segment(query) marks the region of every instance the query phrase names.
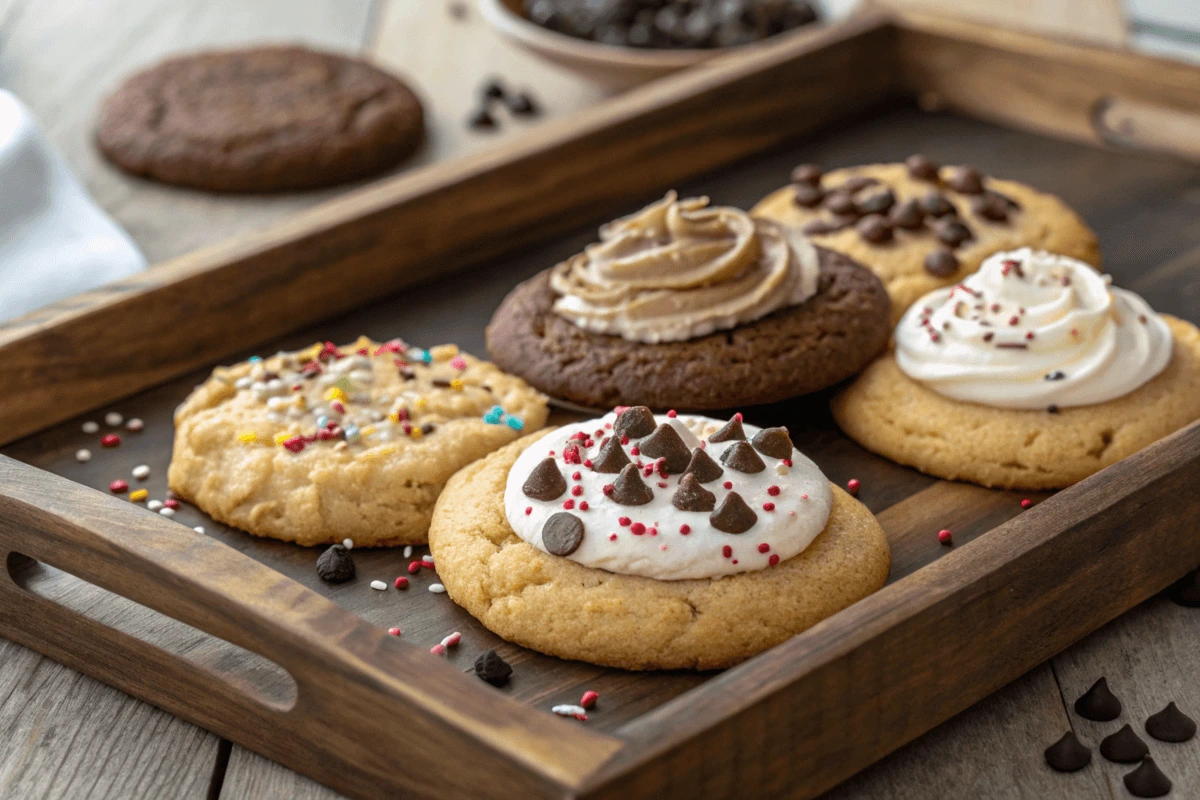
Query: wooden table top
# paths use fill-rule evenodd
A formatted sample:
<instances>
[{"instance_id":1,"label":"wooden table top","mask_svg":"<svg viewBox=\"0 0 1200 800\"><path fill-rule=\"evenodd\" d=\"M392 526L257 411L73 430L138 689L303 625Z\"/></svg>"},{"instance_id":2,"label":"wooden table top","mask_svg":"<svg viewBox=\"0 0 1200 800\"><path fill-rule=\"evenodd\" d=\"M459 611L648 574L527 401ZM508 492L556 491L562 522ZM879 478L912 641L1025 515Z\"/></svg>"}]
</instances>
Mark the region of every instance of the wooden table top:
<instances>
[{"instance_id":1,"label":"wooden table top","mask_svg":"<svg viewBox=\"0 0 1200 800\"><path fill-rule=\"evenodd\" d=\"M431 137L417 164L469 151L522 132L530 123L511 123L490 134L471 133L463 124L483 79L494 73L516 87L531 87L550 118L596 102L603 92L498 41L466 0L181 0L91 0L88 4L0 0L0 86L14 90L31 108L54 143L99 202L134 236L151 261L159 261L261 226L330 197L336 190L271 198L214 197L131 180L105 164L90 143L97 100L125 74L170 52L247 41L298 40L346 52L370 54L413 80L430 109ZM1157 597L1121 617L1053 659L845 783L830 798L909 798L1128 797L1120 778L1128 770L1099 758L1082 773L1064 777L1045 768L1041 751L1071 727L1093 748L1114 726L1081 721L1065 709L1103 674L1127 706L1126 718L1139 721L1173 700L1194 716L1200 711L1200 612ZM334 793L282 767L26 649L0 639L0 742L0 798L88 798L167 797L280 799L337 797ZM1180 797L1200 791L1200 748L1196 744L1152 747ZM105 605L96 597L97 616L120 617L123 628L136 631L143 622L136 608ZM1200 268L1200 246L1178 259L1179 271ZM464 19L450 12L455 6L468 9Z\"/></svg>"}]
</instances>

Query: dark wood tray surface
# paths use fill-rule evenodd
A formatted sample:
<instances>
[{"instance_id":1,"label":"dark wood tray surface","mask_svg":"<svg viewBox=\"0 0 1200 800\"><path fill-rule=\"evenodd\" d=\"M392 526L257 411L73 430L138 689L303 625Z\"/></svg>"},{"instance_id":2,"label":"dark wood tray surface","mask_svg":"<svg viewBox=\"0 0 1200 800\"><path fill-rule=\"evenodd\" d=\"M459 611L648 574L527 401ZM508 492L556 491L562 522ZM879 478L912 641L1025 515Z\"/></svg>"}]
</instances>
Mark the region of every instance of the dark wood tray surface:
<instances>
[{"instance_id":1,"label":"dark wood tray surface","mask_svg":"<svg viewBox=\"0 0 1200 800\"><path fill-rule=\"evenodd\" d=\"M1174 161L1104 151L945 114L927 114L905 105L828 129L767 154L677 186L684 193L705 193L717 203L747 207L783 183L795 163L814 160L829 168L860 163L898 160L919 151L943 163L969 163L998 176L1024 181L1058 195L1079 211L1099 234L1107 270L1118 284L1142 294L1155 309L1200 322L1200 170ZM435 577L423 570L407 592L370 590L369 581L405 574L401 550L356 550L357 579L341 586L325 585L312 568L320 550L257 539L214 522L186 504L174 518L187 526L204 525L207 533L328 597L377 626L401 626L404 641L426 649L454 630L463 632L463 642L446 657L466 671L480 652L493 647L515 666L514 680L503 692L545 710L555 703L576 702L584 689L598 690L603 701L587 724L603 731L618 731L623 724L708 679L712 673L631 673L549 658L500 641L444 596L425 591ZM870 455L840 434L827 411L827 393L796 401L748 410L754 424L788 424L798 447L815 460L832 480L843 485L852 477L862 480L861 500L881 518L893 551L892 582L946 553L935 538L938 528L951 528L957 547L1021 513L1020 499L1043 495L994 491L936 480ZM600 219L574 234L386 298L344 317L287 336L259 353L301 347L321 338L345 343L362 333L381 340L397 336L426 345L451 341L482 357L484 326L501 298L517 282L575 252L594 238ZM197 372L6 446L0 452L100 490L119 477L150 490L151 498L164 498L172 434L171 411L207 373ZM99 447L99 436L81 433L80 424L87 419L101 420L109 409L145 420L142 433L121 432L123 445L111 451ZM240 658L231 647L199 646L208 635L187 628L173 647L207 664L222 658L223 671ZM65 602L89 590L70 577L41 566L32 586ZM149 464L153 473L143 484L129 479L136 464ZM81 446L93 450L93 461L79 465L72 454Z\"/></svg>"}]
</instances>

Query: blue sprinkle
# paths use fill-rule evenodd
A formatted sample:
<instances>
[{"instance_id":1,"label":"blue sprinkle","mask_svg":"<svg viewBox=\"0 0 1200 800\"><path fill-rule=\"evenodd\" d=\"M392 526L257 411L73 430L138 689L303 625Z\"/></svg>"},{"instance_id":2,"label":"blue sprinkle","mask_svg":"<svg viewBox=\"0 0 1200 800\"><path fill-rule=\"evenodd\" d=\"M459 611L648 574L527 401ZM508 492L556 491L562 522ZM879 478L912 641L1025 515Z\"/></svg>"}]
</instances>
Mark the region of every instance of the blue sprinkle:
<instances>
[{"instance_id":1,"label":"blue sprinkle","mask_svg":"<svg viewBox=\"0 0 1200 800\"><path fill-rule=\"evenodd\" d=\"M262 357L256 355L251 357L247 360L251 363L257 363L262 361Z\"/></svg>"},{"instance_id":2,"label":"blue sprinkle","mask_svg":"<svg viewBox=\"0 0 1200 800\"><path fill-rule=\"evenodd\" d=\"M485 414L483 418L486 423L495 425L500 423L500 418L490 413L489 414Z\"/></svg>"},{"instance_id":3,"label":"blue sprinkle","mask_svg":"<svg viewBox=\"0 0 1200 800\"><path fill-rule=\"evenodd\" d=\"M502 407L498 405L495 405L490 409L489 413L498 417L502 417L504 413Z\"/></svg>"},{"instance_id":4,"label":"blue sprinkle","mask_svg":"<svg viewBox=\"0 0 1200 800\"><path fill-rule=\"evenodd\" d=\"M513 416L509 416L506 420L507 425L514 430L519 431L523 428L523 422L518 418Z\"/></svg>"},{"instance_id":5,"label":"blue sprinkle","mask_svg":"<svg viewBox=\"0 0 1200 800\"><path fill-rule=\"evenodd\" d=\"M421 353L420 358L424 363L428 364L432 362L432 353L428 350L423 350Z\"/></svg>"},{"instance_id":6,"label":"blue sprinkle","mask_svg":"<svg viewBox=\"0 0 1200 800\"><path fill-rule=\"evenodd\" d=\"M328 422L328 417L323 415L317 417L316 423L317 427L322 429L325 428Z\"/></svg>"},{"instance_id":7,"label":"blue sprinkle","mask_svg":"<svg viewBox=\"0 0 1200 800\"><path fill-rule=\"evenodd\" d=\"M344 431L345 439L348 443L355 443L360 437L360 429L354 425L347 425Z\"/></svg>"}]
</instances>

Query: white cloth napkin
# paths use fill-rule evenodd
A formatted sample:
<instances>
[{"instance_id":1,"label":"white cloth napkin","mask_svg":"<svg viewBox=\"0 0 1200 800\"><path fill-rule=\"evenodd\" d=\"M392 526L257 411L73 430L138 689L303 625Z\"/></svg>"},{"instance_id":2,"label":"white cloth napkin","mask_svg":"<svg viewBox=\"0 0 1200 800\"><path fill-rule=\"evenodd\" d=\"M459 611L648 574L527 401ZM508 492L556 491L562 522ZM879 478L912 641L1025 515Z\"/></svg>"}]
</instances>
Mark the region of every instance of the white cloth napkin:
<instances>
[{"instance_id":1,"label":"white cloth napkin","mask_svg":"<svg viewBox=\"0 0 1200 800\"><path fill-rule=\"evenodd\" d=\"M147 262L127 233L100 209L51 146L24 105L10 92L0 89L0 321L8 320L50 303L145 269Z\"/></svg>"}]
</instances>

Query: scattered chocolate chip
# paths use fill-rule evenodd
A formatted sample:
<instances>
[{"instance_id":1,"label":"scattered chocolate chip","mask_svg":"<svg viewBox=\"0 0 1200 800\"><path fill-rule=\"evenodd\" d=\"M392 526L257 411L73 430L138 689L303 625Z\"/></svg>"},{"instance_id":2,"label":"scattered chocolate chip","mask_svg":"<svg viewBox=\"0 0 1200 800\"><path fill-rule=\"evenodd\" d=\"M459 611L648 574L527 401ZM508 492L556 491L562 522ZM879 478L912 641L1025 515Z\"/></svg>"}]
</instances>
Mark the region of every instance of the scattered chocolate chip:
<instances>
[{"instance_id":1,"label":"scattered chocolate chip","mask_svg":"<svg viewBox=\"0 0 1200 800\"><path fill-rule=\"evenodd\" d=\"M1073 732L1069 731L1054 744L1044 750L1045 761L1053 769L1060 772L1073 772L1083 768L1091 761L1091 750L1081 743Z\"/></svg>"},{"instance_id":2,"label":"scattered chocolate chip","mask_svg":"<svg viewBox=\"0 0 1200 800\"><path fill-rule=\"evenodd\" d=\"M1099 751L1109 761L1120 763L1136 763L1149 753L1149 748L1137 735L1128 723L1116 732L1104 738L1100 744Z\"/></svg>"},{"instance_id":3,"label":"scattered chocolate chip","mask_svg":"<svg viewBox=\"0 0 1200 800\"><path fill-rule=\"evenodd\" d=\"M1112 693L1107 684L1106 678L1101 677L1088 691L1075 702L1074 707L1077 714L1086 719L1094 721L1111 721L1120 715L1122 706L1118 698Z\"/></svg>"},{"instance_id":4,"label":"scattered chocolate chip","mask_svg":"<svg viewBox=\"0 0 1200 800\"><path fill-rule=\"evenodd\" d=\"M820 187L807 183L799 183L794 186L793 193L794 202L799 206L811 208L815 207L821 203L825 196L823 191Z\"/></svg>"},{"instance_id":5,"label":"scattered chocolate chip","mask_svg":"<svg viewBox=\"0 0 1200 800\"><path fill-rule=\"evenodd\" d=\"M1130 793L1137 797L1146 798L1160 797L1170 793L1173 783L1158 767L1151 756L1147 755L1143 758L1142 763L1138 768L1124 776L1124 783Z\"/></svg>"},{"instance_id":6,"label":"scattered chocolate chip","mask_svg":"<svg viewBox=\"0 0 1200 800\"><path fill-rule=\"evenodd\" d=\"M854 194L869 186L878 184L879 180L875 178L866 176L855 176L847 179L842 185L838 187L839 190L850 194Z\"/></svg>"},{"instance_id":7,"label":"scattered chocolate chip","mask_svg":"<svg viewBox=\"0 0 1200 800\"><path fill-rule=\"evenodd\" d=\"M488 650L477 658L474 664L474 673L482 680L496 687L503 686L508 682L513 670L509 664L493 650Z\"/></svg>"},{"instance_id":8,"label":"scattered chocolate chip","mask_svg":"<svg viewBox=\"0 0 1200 800\"><path fill-rule=\"evenodd\" d=\"M919 229L923 224L925 214L917 200L911 199L893 206L888 216L889 222L894 226L909 229Z\"/></svg>"},{"instance_id":9,"label":"scattered chocolate chip","mask_svg":"<svg viewBox=\"0 0 1200 800\"><path fill-rule=\"evenodd\" d=\"M946 181L947 185L959 193L972 195L983 193L982 177L978 171L968 166L960 166L952 169Z\"/></svg>"},{"instance_id":10,"label":"scattered chocolate chip","mask_svg":"<svg viewBox=\"0 0 1200 800\"><path fill-rule=\"evenodd\" d=\"M708 437L708 441L712 443L718 443L733 440L745 440L746 438L741 421L740 415L735 415L723 426Z\"/></svg>"},{"instance_id":11,"label":"scattered chocolate chip","mask_svg":"<svg viewBox=\"0 0 1200 800\"><path fill-rule=\"evenodd\" d=\"M316 570L319 577L327 582L336 583L348 581L355 576L355 565L349 553L343 545L335 544L322 553L316 563Z\"/></svg>"},{"instance_id":12,"label":"scattered chocolate chip","mask_svg":"<svg viewBox=\"0 0 1200 800\"><path fill-rule=\"evenodd\" d=\"M451 380L442 378L434 378L431 382L432 385L439 388L449 388L452 384Z\"/></svg>"},{"instance_id":13,"label":"scattered chocolate chip","mask_svg":"<svg viewBox=\"0 0 1200 800\"><path fill-rule=\"evenodd\" d=\"M458 21L461 21L466 19L468 15L468 10L466 4L462 2L451 2L448 6L448 10L452 18Z\"/></svg>"},{"instance_id":14,"label":"scattered chocolate chip","mask_svg":"<svg viewBox=\"0 0 1200 800\"><path fill-rule=\"evenodd\" d=\"M1003 199L993 194L986 193L972 199L971 208L977 216L996 222L1006 221L1008 216L1008 208Z\"/></svg>"},{"instance_id":15,"label":"scattered chocolate chip","mask_svg":"<svg viewBox=\"0 0 1200 800\"><path fill-rule=\"evenodd\" d=\"M490 78L485 84L481 94L486 101L495 100L504 100L507 96L507 92L502 82L497 78Z\"/></svg>"},{"instance_id":16,"label":"scattered chocolate chip","mask_svg":"<svg viewBox=\"0 0 1200 800\"><path fill-rule=\"evenodd\" d=\"M1064 372L1060 370L1055 370L1044 375L1044 379L1050 381L1056 381L1065 379L1066 376Z\"/></svg>"},{"instance_id":17,"label":"scattered chocolate chip","mask_svg":"<svg viewBox=\"0 0 1200 800\"><path fill-rule=\"evenodd\" d=\"M427 435L433 432L436 428L433 423L425 423L420 426L421 434Z\"/></svg>"},{"instance_id":18,"label":"scattered chocolate chip","mask_svg":"<svg viewBox=\"0 0 1200 800\"><path fill-rule=\"evenodd\" d=\"M806 163L798 166L793 170L790 177L792 182L798 184L806 184L819 188L823 174L820 167L816 164Z\"/></svg>"},{"instance_id":19,"label":"scattered chocolate chip","mask_svg":"<svg viewBox=\"0 0 1200 800\"><path fill-rule=\"evenodd\" d=\"M923 211L927 214L934 217L940 217L951 214L956 214L955 206L943 195L937 192L931 192L924 197L920 202Z\"/></svg>"},{"instance_id":20,"label":"scattered chocolate chip","mask_svg":"<svg viewBox=\"0 0 1200 800\"><path fill-rule=\"evenodd\" d=\"M696 448L692 453L689 463L684 472L695 476L700 483L707 483L717 479L724 473L723 468L710 457L704 449Z\"/></svg>"},{"instance_id":21,"label":"scattered chocolate chip","mask_svg":"<svg viewBox=\"0 0 1200 800\"><path fill-rule=\"evenodd\" d=\"M507 107L512 114L520 116L537 116L540 112L540 108L529 93L524 92L508 97Z\"/></svg>"},{"instance_id":22,"label":"scattered chocolate chip","mask_svg":"<svg viewBox=\"0 0 1200 800\"><path fill-rule=\"evenodd\" d=\"M725 497L718 508L710 514L710 524L716 529L726 533L737 534L743 533L751 528L757 522L757 515L745 502L739 494L731 491Z\"/></svg>"},{"instance_id":23,"label":"scattered chocolate chip","mask_svg":"<svg viewBox=\"0 0 1200 800\"><path fill-rule=\"evenodd\" d=\"M634 406L626 409L619 414L613 428L615 435L620 436L624 435L633 438L639 438L648 435L654 431L656 425L653 415L647 406Z\"/></svg>"},{"instance_id":24,"label":"scattered chocolate chip","mask_svg":"<svg viewBox=\"0 0 1200 800\"><path fill-rule=\"evenodd\" d=\"M909 175L915 179L933 182L937 181L939 176L937 164L932 161L923 155L915 154L906 159L906 164Z\"/></svg>"},{"instance_id":25,"label":"scattered chocolate chip","mask_svg":"<svg viewBox=\"0 0 1200 800\"><path fill-rule=\"evenodd\" d=\"M952 247L956 247L962 243L972 238L972 234L969 228L957 219L942 219L935 225L935 234L938 240Z\"/></svg>"},{"instance_id":26,"label":"scattered chocolate chip","mask_svg":"<svg viewBox=\"0 0 1200 800\"><path fill-rule=\"evenodd\" d=\"M1166 591L1167 596L1177 604L1187 607L1200 607L1200 570L1194 570L1169 587Z\"/></svg>"},{"instance_id":27,"label":"scattered chocolate chip","mask_svg":"<svg viewBox=\"0 0 1200 800\"><path fill-rule=\"evenodd\" d=\"M1051 414L1055 414L1059 413L1059 408L1056 404L1051 404L1047 406L1047 412Z\"/></svg>"},{"instance_id":28,"label":"scattered chocolate chip","mask_svg":"<svg viewBox=\"0 0 1200 800\"><path fill-rule=\"evenodd\" d=\"M621 505L643 505L649 503L653 498L653 494L650 488L645 485L641 478L637 467L632 463L623 468L617 479L613 483L613 492L609 496L615 502Z\"/></svg>"},{"instance_id":29,"label":"scattered chocolate chip","mask_svg":"<svg viewBox=\"0 0 1200 800\"><path fill-rule=\"evenodd\" d=\"M685 474L672 499L673 506L682 511L707 512L712 511L715 506L715 494L704 488L693 474Z\"/></svg>"},{"instance_id":30,"label":"scattered chocolate chip","mask_svg":"<svg viewBox=\"0 0 1200 800\"><path fill-rule=\"evenodd\" d=\"M881 214L887 212L895 203L895 195L889 188L885 190L871 194L860 200L856 201L857 210L863 214Z\"/></svg>"},{"instance_id":31,"label":"scattered chocolate chip","mask_svg":"<svg viewBox=\"0 0 1200 800\"><path fill-rule=\"evenodd\" d=\"M1152 737L1161 741L1176 743L1186 742L1194 736L1197 730L1197 723L1177 708L1176 703L1172 701L1161 711L1150 716L1146 721L1145 729Z\"/></svg>"},{"instance_id":32,"label":"scattered chocolate chip","mask_svg":"<svg viewBox=\"0 0 1200 800\"><path fill-rule=\"evenodd\" d=\"M572 514L565 512L556 512L547 519L542 529L542 542L547 552L557 556L566 556L574 552L581 545L584 535L584 524L579 518Z\"/></svg>"},{"instance_id":33,"label":"scattered chocolate chip","mask_svg":"<svg viewBox=\"0 0 1200 800\"><path fill-rule=\"evenodd\" d=\"M593 461L593 470L599 473L614 474L618 473L627 465L631 463L622 446L617 436L612 436L600 449Z\"/></svg>"},{"instance_id":34,"label":"scattered chocolate chip","mask_svg":"<svg viewBox=\"0 0 1200 800\"><path fill-rule=\"evenodd\" d=\"M948 277L958 270L959 262L953 252L943 247L939 247L926 255L924 261L924 267L930 274L939 277Z\"/></svg>"},{"instance_id":35,"label":"scattered chocolate chip","mask_svg":"<svg viewBox=\"0 0 1200 800\"><path fill-rule=\"evenodd\" d=\"M732 469L743 473L754 474L762 471L766 468L764 463L752 446L744 441L738 441L724 451L720 458L721 462Z\"/></svg>"},{"instance_id":36,"label":"scattered chocolate chip","mask_svg":"<svg viewBox=\"0 0 1200 800\"><path fill-rule=\"evenodd\" d=\"M540 462L531 472L521 488L526 497L544 501L551 501L562 495L567 490L567 484L554 459L547 457Z\"/></svg>"},{"instance_id":37,"label":"scattered chocolate chip","mask_svg":"<svg viewBox=\"0 0 1200 800\"><path fill-rule=\"evenodd\" d=\"M468 123L470 127L477 130L488 129L494 129L496 126L496 120L487 108L480 108L469 119Z\"/></svg>"},{"instance_id":38,"label":"scattered chocolate chip","mask_svg":"<svg viewBox=\"0 0 1200 800\"><path fill-rule=\"evenodd\" d=\"M654 459L665 459L664 465L667 471L672 474L682 473L687 467L691 459L691 452L672 425L664 423L656 428L653 433L642 442L639 447L641 454Z\"/></svg>"},{"instance_id":39,"label":"scattered chocolate chip","mask_svg":"<svg viewBox=\"0 0 1200 800\"><path fill-rule=\"evenodd\" d=\"M890 241L893 237L893 232L881 215L877 214L872 214L859 220L855 227L857 232L864 240L873 244L880 244Z\"/></svg>"},{"instance_id":40,"label":"scattered chocolate chip","mask_svg":"<svg viewBox=\"0 0 1200 800\"><path fill-rule=\"evenodd\" d=\"M857 206L852 196L844 191L839 190L826 195L822 206L835 214L845 216L857 216L858 212Z\"/></svg>"},{"instance_id":41,"label":"scattered chocolate chip","mask_svg":"<svg viewBox=\"0 0 1200 800\"><path fill-rule=\"evenodd\" d=\"M753 447L763 454L778 459L784 459L791 458L793 453L793 444L786 427L771 427L760 431L750 440Z\"/></svg>"}]
</instances>

